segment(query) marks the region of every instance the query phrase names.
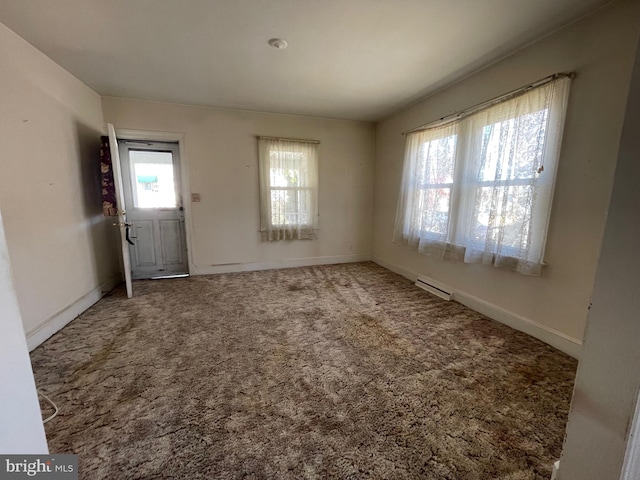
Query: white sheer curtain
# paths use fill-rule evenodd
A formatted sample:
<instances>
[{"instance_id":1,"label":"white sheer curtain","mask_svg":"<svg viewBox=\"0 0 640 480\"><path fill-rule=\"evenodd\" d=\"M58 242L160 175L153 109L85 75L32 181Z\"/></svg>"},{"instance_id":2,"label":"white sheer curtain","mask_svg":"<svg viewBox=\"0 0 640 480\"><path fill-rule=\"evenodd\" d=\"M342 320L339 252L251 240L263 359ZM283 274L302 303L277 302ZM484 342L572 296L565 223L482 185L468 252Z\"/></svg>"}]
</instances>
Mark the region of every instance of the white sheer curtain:
<instances>
[{"instance_id":1,"label":"white sheer curtain","mask_svg":"<svg viewBox=\"0 0 640 480\"><path fill-rule=\"evenodd\" d=\"M524 274L540 275L543 259L569 87L569 78L561 78L516 97L481 110L449 123L409 134L407 138L402 183L397 212L394 240L415 246L423 253L470 263L479 263L512 269Z\"/></svg>"},{"instance_id":2,"label":"white sheer curtain","mask_svg":"<svg viewBox=\"0 0 640 480\"><path fill-rule=\"evenodd\" d=\"M318 226L318 142L289 140L264 137L259 137L259 166L260 180L261 232L263 240L268 241L303 239L312 239L316 237Z\"/></svg>"}]
</instances>

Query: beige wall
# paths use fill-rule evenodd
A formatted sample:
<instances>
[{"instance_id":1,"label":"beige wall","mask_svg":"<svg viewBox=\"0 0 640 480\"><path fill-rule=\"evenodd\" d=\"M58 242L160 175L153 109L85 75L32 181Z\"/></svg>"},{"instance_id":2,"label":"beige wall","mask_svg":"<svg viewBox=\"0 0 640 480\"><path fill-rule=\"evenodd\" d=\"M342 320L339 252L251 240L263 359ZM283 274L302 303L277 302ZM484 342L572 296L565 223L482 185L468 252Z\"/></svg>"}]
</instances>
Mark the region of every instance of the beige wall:
<instances>
[{"instance_id":1,"label":"beige wall","mask_svg":"<svg viewBox=\"0 0 640 480\"><path fill-rule=\"evenodd\" d=\"M589 312L585 336L585 346L578 369L558 480L596 480L609 479L636 480L640 478L640 417L632 422L636 408L640 383L640 317L640 256L638 252L638 240L640 236L640 190L637 183L640 175L640 50L636 55L635 71L628 102L623 134L621 139L612 195L592 297L593 305ZM627 450L627 465L624 476L620 476Z\"/></svg>"},{"instance_id":2,"label":"beige wall","mask_svg":"<svg viewBox=\"0 0 640 480\"><path fill-rule=\"evenodd\" d=\"M119 270L111 225L101 214L98 152L103 123L100 97L94 92L0 23L0 166L0 202L18 299L26 333L33 334L54 323L81 299L86 300L119 275Z\"/></svg>"},{"instance_id":3,"label":"beige wall","mask_svg":"<svg viewBox=\"0 0 640 480\"><path fill-rule=\"evenodd\" d=\"M408 275L426 274L455 289L479 298L522 319L577 340L582 338L606 215L638 31L638 2L621 0L553 34L480 72L379 123L377 127L374 195L374 259ZM410 248L392 243L392 234L403 160L404 140L401 132L502 94L555 72L576 71L578 77L573 81L546 252L547 267L541 277L528 277L491 267L448 262L421 255Z\"/></svg>"},{"instance_id":4,"label":"beige wall","mask_svg":"<svg viewBox=\"0 0 640 480\"><path fill-rule=\"evenodd\" d=\"M370 123L179 105L111 98L102 98L105 121L114 124L117 130L127 129L179 133L183 133L189 177L190 191L201 194L201 203L190 203L192 235L191 239L192 273L204 273L369 259L371 252L374 127ZM259 205L257 143L256 134L320 140L319 189L320 230L317 241L261 242L259 232ZM190 200L188 191L184 201Z\"/></svg>"}]
</instances>

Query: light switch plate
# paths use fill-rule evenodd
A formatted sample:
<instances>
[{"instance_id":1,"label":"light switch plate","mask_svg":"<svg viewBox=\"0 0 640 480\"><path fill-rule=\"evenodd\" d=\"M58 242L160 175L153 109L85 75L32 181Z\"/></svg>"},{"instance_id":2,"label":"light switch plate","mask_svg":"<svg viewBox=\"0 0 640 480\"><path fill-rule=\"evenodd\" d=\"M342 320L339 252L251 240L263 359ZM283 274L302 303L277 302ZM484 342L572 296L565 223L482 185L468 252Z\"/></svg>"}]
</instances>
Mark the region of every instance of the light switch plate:
<instances>
[{"instance_id":1,"label":"light switch plate","mask_svg":"<svg viewBox=\"0 0 640 480\"><path fill-rule=\"evenodd\" d=\"M201 200L201 195L198 193L191 193L191 201L194 202L200 202Z\"/></svg>"}]
</instances>

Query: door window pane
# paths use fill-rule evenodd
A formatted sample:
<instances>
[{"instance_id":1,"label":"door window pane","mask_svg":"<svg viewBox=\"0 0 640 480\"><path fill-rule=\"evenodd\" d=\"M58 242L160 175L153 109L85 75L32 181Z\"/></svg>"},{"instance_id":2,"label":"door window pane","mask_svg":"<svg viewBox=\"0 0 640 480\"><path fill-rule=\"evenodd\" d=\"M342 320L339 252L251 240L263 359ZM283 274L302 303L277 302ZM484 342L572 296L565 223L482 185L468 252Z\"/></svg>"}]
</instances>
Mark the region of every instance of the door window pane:
<instances>
[{"instance_id":1,"label":"door window pane","mask_svg":"<svg viewBox=\"0 0 640 480\"><path fill-rule=\"evenodd\" d=\"M130 150L131 177L134 208L176 208L176 195L173 160L171 152Z\"/></svg>"}]
</instances>

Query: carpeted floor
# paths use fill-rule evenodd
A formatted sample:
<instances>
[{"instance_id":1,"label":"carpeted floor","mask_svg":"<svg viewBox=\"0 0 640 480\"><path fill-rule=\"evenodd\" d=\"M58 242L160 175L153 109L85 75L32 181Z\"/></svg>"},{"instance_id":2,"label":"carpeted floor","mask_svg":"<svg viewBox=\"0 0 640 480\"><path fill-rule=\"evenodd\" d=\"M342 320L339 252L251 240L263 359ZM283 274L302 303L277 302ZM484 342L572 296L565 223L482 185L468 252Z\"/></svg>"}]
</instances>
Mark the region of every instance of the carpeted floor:
<instances>
[{"instance_id":1,"label":"carpeted floor","mask_svg":"<svg viewBox=\"0 0 640 480\"><path fill-rule=\"evenodd\" d=\"M360 263L133 283L136 297L128 301L122 289L114 291L31 354L37 385L59 405L60 414L46 425L51 453L79 453L81 479L175 478L180 479L263 479L335 478L500 480L550 479L552 461L559 459L577 361L538 341L486 318L454 302L445 302L415 287L411 282L374 264Z\"/></svg>"}]
</instances>

